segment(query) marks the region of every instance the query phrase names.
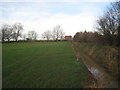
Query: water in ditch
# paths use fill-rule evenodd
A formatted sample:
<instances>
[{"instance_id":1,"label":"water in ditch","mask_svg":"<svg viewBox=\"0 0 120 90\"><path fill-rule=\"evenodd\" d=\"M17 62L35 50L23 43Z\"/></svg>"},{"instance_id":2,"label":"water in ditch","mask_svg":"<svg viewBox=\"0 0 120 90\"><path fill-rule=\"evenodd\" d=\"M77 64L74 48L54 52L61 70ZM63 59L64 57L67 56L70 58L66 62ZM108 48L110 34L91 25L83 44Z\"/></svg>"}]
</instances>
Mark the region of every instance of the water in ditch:
<instances>
[{"instance_id":1,"label":"water in ditch","mask_svg":"<svg viewBox=\"0 0 120 90\"><path fill-rule=\"evenodd\" d=\"M86 56L82 56L84 57L83 61L86 66L88 69L92 74L97 81L99 89L100 88L118 88L118 81L114 79L114 78L104 71L104 69L96 64L95 62L85 55Z\"/></svg>"}]
</instances>

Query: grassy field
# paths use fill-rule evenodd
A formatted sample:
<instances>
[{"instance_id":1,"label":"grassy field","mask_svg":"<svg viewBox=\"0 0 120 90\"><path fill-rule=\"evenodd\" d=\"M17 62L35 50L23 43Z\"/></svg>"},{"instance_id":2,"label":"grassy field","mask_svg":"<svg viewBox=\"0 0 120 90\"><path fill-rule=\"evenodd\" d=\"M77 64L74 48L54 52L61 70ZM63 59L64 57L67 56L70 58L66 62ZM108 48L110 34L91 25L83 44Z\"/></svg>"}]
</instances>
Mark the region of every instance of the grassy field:
<instances>
[{"instance_id":1,"label":"grassy field","mask_svg":"<svg viewBox=\"0 0 120 90\"><path fill-rule=\"evenodd\" d=\"M3 52L2 59L3 65L3 88L67 88L65 87L72 88L79 88L84 87L84 80L85 82L88 76L88 72L87 69L82 62L78 62L76 59L76 57L71 45L70 42L30 42L28 43L9 43L3 44L2 50Z\"/></svg>"}]
</instances>

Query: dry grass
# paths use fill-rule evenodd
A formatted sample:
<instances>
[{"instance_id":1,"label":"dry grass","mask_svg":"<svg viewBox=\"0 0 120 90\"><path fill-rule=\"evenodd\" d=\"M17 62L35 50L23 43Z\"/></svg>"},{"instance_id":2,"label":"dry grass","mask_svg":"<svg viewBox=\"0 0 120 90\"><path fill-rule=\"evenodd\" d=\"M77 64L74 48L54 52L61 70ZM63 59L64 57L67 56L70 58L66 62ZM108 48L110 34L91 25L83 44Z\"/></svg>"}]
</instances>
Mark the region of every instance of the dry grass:
<instances>
[{"instance_id":1,"label":"dry grass","mask_svg":"<svg viewBox=\"0 0 120 90\"><path fill-rule=\"evenodd\" d=\"M93 43L79 43L79 47L78 45L80 51L84 53L94 60L95 62L96 63L100 66L107 72L116 79L118 79L118 54L119 56L118 49L116 47L108 46L103 46Z\"/></svg>"}]
</instances>

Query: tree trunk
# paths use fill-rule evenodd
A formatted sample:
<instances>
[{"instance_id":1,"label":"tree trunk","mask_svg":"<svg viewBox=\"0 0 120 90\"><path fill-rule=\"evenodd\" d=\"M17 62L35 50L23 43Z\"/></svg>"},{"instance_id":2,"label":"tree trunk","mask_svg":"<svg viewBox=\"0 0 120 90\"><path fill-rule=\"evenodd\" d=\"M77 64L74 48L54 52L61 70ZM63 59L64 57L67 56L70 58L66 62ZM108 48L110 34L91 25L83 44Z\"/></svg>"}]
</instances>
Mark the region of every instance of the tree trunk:
<instances>
[{"instance_id":1,"label":"tree trunk","mask_svg":"<svg viewBox=\"0 0 120 90\"><path fill-rule=\"evenodd\" d=\"M5 41L3 37L2 40L3 43Z\"/></svg>"},{"instance_id":2,"label":"tree trunk","mask_svg":"<svg viewBox=\"0 0 120 90\"><path fill-rule=\"evenodd\" d=\"M7 37L8 43L10 41L9 37L8 39Z\"/></svg>"},{"instance_id":3,"label":"tree trunk","mask_svg":"<svg viewBox=\"0 0 120 90\"><path fill-rule=\"evenodd\" d=\"M120 46L120 25L118 28L118 36L117 34L118 42L118 46Z\"/></svg>"},{"instance_id":4,"label":"tree trunk","mask_svg":"<svg viewBox=\"0 0 120 90\"><path fill-rule=\"evenodd\" d=\"M16 43L18 40L17 36L15 39Z\"/></svg>"}]
</instances>

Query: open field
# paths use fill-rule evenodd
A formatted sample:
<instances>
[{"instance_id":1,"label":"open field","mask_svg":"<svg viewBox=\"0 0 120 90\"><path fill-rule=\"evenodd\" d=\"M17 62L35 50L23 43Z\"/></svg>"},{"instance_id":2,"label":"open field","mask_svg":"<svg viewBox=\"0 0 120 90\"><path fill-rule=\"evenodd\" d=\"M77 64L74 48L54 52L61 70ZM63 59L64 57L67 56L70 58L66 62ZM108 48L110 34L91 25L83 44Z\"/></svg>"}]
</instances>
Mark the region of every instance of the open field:
<instances>
[{"instance_id":1,"label":"open field","mask_svg":"<svg viewBox=\"0 0 120 90\"><path fill-rule=\"evenodd\" d=\"M64 87L73 88L79 88L84 87L84 80L85 82L88 76L88 72L87 69L82 62L78 62L76 59L76 57L71 45L70 42L30 42L28 43L9 43L3 44L3 53L2 57L3 65L3 88L46 88L66 88Z\"/></svg>"}]
</instances>

